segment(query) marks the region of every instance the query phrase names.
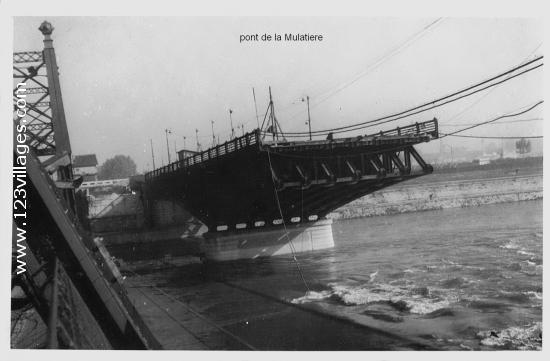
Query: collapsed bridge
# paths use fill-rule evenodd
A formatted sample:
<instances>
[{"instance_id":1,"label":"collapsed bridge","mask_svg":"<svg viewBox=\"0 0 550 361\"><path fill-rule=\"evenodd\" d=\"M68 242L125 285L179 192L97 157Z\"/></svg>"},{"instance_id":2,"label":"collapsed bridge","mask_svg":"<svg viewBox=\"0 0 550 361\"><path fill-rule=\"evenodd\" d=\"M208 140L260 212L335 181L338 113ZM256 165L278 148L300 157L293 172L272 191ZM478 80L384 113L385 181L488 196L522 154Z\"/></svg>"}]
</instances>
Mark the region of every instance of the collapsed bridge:
<instances>
[{"instance_id":1,"label":"collapsed bridge","mask_svg":"<svg viewBox=\"0 0 550 361\"><path fill-rule=\"evenodd\" d=\"M207 226L211 232L223 232L256 228L275 227L287 224L314 222L322 218L335 209L355 199L402 181L431 173L434 169L423 160L413 146L438 137L437 119L383 132L350 138L308 141L283 141L262 139L260 129L145 174L145 198L151 201L158 199L175 200Z\"/></svg>"}]
</instances>

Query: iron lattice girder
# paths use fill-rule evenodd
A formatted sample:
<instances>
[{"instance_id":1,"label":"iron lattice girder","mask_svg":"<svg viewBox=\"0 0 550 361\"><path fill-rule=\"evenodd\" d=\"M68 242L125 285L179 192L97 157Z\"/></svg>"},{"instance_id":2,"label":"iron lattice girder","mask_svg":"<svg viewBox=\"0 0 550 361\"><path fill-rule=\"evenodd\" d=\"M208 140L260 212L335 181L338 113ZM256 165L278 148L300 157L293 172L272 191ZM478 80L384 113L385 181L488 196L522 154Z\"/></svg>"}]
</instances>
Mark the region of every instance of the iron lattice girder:
<instances>
[{"instance_id":1,"label":"iron lattice girder","mask_svg":"<svg viewBox=\"0 0 550 361\"><path fill-rule=\"evenodd\" d=\"M51 130L51 128L50 124L38 122L32 122L27 125L28 132L29 131L35 135L45 130Z\"/></svg>"},{"instance_id":2,"label":"iron lattice girder","mask_svg":"<svg viewBox=\"0 0 550 361\"><path fill-rule=\"evenodd\" d=\"M32 94L47 93L49 92L47 87L35 87L33 88L26 88L26 94Z\"/></svg>"},{"instance_id":3,"label":"iron lattice girder","mask_svg":"<svg viewBox=\"0 0 550 361\"><path fill-rule=\"evenodd\" d=\"M49 94L48 92L38 93L36 94L43 94L38 97L39 98L33 99L27 99L27 93L25 92L20 93L22 94L14 95L13 99L14 103L14 111L15 111L19 108L17 103L20 99L20 96L24 96L23 100L24 99L26 103L27 111L34 110L38 107L43 107L45 104L48 108L50 104L46 99L48 98ZM36 110L36 112L41 112L37 110Z\"/></svg>"},{"instance_id":4,"label":"iron lattice girder","mask_svg":"<svg viewBox=\"0 0 550 361\"><path fill-rule=\"evenodd\" d=\"M393 149L376 153L368 152L343 155L318 159L313 158L309 159L292 158L292 154L271 153L271 171L276 182L279 190L290 187L331 186L337 183L355 183L359 181L384 178L392 174L399 176L410 175L412 171L411 156L419 166L421 174L431 173L432 169L421 157L412 146L406 146L401 149Z\"/></svg>"},{"instance_id":5,"label":"iron lattice girder","mask_svg":"<svg viewBox=\"0 0 550 361\"><path fill-rule=\"evenodd\" d=\"M46 109L43 111L35 107L34 106L33 104L29 104L29 108L27 110L27 115L31 116L33 119L42 122L46 124L52 124L53 118L53 116L47 113L49 109ZM32 112L37 113L37 115L32 114Z\"/></svg>"},{"instance_id":6,"label":"iron lattice girder","mask_svg":"<svg viewBox=\"0 0 550 361\"><path fill-rule=\"evenodd\" d=\"M42 81L37 79L38 76L47 76L43 61L42 52L24 52L26 53L14 53L14 63L18 63L41 62L31 70L28 68L14 66L14 80L17 76L17 83L29 83L35 85L30 87L24 86L15 86L13 91L14 113L14 120L17 124L19 121L17 101L21 99L25 99L25 102L26 134L30 138L29 145L36 150L37 155L43 156L56 154L56 149L55 136L53 124L53 116L51 113L50 91L48 86Z\"/></svg>"},{"instance_id":7,"label":"iron lattice girder","mask_svg":"<svg viewBox=\"0 0 550 361\"><path fill-rule=\"evenodd\" d=\"M54 144L53 131L50 130L43 135L31 133L29 133L31 138L30 146L34 148L42 150L47 149L52 149L54 148Z\"/></svg>"},{"instance_id":8,"label":"iron lattice girder","mask_svg":"<svg viewBox=\"0 0 550 361\"><path fill-rule=\"evenodd\" d=\"M29 80L37 84L41 87L47 88L48 87L34 77L38 75L47 77L47 74L38 74L44 67L45 63L43 62L35 66L29 66L23 67L17 66L13 66L14 73L13 75L14 79L24 79L18 82L24 83ZM14 92L15 95L15 89Z\"/></svg>"},{"instance_id":9,"label":"iron lattice girder","mask_svg":"<svg viewBox=\"0 0 550 361\"><path fill-rule=\"evenodd\" d=\"M16 63L28 63L39 62L43 60L43 55L42 51L27 51L23 52L14 52L13 55L13 62Z\"/></svg>"},{"instance_id":10,"label":"iron lattice girder","mask_svg":"<svg viewBox=\"0 0 550 361\"><path fill-rule=\"evenodd\" d=\"M50 108L50 102L48 101L45 101L41 102L27 103L28 105L34 109L35 108ZM15 112L18 108L15 104L14 106L14 110Z\"/></svg>"},{"instance_id":11,"label":"iron lattice girder","mask_svg":"<svg viewBox=\"0 0 550 361\"><path fill-rule=\"evenodd\" d=\"M323 191L318 188L312 188L305 190L297 188L290 188L280 192L281 206L285 211L284 214L285 221L289 221L294 217L306 218L310 215L324 216L337 208L363 196L373 193L384 188L398 183L407 179L415 178L420 175L410 175L408 176L391 176L381 179L369 180L356 183L337 184L326 191Z\"/></svg>"},{"instance_id":12,"label":"iron lattice girder","mask_svg":"<svg viewBox=\"0 0 550 361\"><path fill-rule=\"evenodd\" d=\"M27 133L33 140L30 144L42 154L60 154L66 151L71 152L70 142L66 124L59 80L58 68L51 38L47 33L44 40L45 47L43 51L37 51L17 52L13 53L13 77L16 84L13 91L14 105L14 119L17 123L20 117L17 113L19 109L17 101L23 98L26 102L26 125L37 123L46 125L37 127L27 126Z\"/></svg>"},{"instance_id":13,"label":"iron lattice girder","mask_svg":"<svg viewBox=\"0 0 550 361\"><path fill-rule=\"evenodd\" d=\"M50 102L48 101L45 101L41 102L37 102L32 104L33 106L33 107L50 108Z\"/></svg>"}]
</instances>

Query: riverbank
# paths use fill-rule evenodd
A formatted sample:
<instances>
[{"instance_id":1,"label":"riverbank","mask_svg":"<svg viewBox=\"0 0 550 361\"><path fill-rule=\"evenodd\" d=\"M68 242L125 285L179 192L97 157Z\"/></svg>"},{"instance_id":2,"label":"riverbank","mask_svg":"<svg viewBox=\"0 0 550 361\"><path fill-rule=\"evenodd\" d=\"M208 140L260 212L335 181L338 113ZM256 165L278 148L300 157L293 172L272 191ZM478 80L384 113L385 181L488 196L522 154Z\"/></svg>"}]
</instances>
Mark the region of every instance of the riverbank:
<instances>
[{"instance_id":1,"label":"riverbank","mask_svg":"<svg viewBox=\"0 0 550 361\"><path fill-rule=\"evenodd\" d=\"M510 176L491 178L485 177L481 174L476 174L477 178L468 179L463 176L461 180L447 180L438 175L423 177L424 182L405 183L401 185L388 188L358 199L332 212L327 216L335 220L398 214L403 213L461 207L462 208L499 203L543 199L543 177L542 173L519 176Z\"/></svg>"}]
</instances>

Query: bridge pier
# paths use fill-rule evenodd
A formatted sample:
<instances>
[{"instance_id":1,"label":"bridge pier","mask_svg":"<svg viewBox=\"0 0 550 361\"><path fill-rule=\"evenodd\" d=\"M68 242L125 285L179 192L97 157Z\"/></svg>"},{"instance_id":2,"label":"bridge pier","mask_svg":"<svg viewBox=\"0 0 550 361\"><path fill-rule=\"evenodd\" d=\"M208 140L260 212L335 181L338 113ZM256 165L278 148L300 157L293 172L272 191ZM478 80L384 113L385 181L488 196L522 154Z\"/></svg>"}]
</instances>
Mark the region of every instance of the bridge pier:
<instances>
[{"instance_id":1,"label":"bridge pier","mask_svg":"<svg viewBox=\"0 0 550 361\"><path fill-rule=\"evenodd\" d=\"M281 227L267 229L230 232L208 232L204 234L201 246L203 252L208 260L217 261L228 261L242 259L251 259L289 254L305 252L333 248L334 244L332 229L332 220L328 219L307 224L293 225L287 225L288 238L285 234L285 229Z\"/></svg>"}]
</instances>

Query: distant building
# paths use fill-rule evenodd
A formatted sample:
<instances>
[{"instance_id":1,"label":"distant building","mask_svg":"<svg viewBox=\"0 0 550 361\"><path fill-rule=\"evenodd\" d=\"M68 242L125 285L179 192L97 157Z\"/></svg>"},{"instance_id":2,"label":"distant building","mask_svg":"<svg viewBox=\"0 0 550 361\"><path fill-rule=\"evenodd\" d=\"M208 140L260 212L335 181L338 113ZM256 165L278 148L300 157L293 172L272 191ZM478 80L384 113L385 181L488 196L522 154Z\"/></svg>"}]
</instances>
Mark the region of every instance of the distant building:
<instances>
[{"instance_id":1,"label":"distant building","mask_svg":"<svg viewBox=\"0 0 550 361\"><path fill-rule=\"evenodd\" d=\"M491 158L487 156L484 156L479 158L479 165L485 165L490 164L491 160Z\"/></svg>"},{"instance_id":2,"label":"distant building","mask_svg":"<svg viewBox=\"0 0 550 361\"><path fill-rule=\"evenodd\" d=\"M184 159L194 155L198 153L198 152L190 150L189 150L184 149L177 152L178 156L178 160L180 161Z\"/></svg>"},{"instance_id":3,"label":"distant building","mask_svg":"<svg viewBox=\"0 0 550 361\"><path fill-rule=\"evenodd\" d=\"M91 181L98 181L98 162L95 154L88 154L86 155L80 155L74 156L73 161L73 171L75 175L82 175L84 182Z\"/></svg>"},{"instance_id":4,"label":"distant building","mask_svg":"<svg viewBox=\"0 0 550 361\"><path fill-rule=\"evenodd\" d=\"M486 154L482 155L479 159L479 165L485 165L489 164L495 160L502 158L500 154L496 153L491 153L493 154Z\"/></svg>"}]
</instances>

